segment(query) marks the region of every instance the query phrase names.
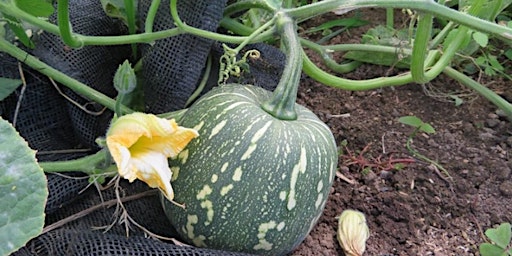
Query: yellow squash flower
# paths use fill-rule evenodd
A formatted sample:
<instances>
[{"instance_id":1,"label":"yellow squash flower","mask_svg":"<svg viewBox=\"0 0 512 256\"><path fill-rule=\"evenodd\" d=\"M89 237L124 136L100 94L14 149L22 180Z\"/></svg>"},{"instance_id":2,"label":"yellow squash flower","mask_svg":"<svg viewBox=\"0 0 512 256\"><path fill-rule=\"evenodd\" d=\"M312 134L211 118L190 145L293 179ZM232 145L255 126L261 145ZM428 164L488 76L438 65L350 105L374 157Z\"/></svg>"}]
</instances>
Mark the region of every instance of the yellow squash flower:
<instances>
[{"instance_id":1,"label":"yellow squash flower","mask_svg":"<svg viewBox=\"0 0 512 256\"><path fill-rule=\"evenodd\" d=\"M120 176L125 178L132 182L136 179L142 180L153 188L159 188L170 201L174 198L174 194L171 184L172 171L170 169L168 163L168 158L176 157L192 139L198 136L198 132L196 130L178 126L174 119L170 120L164 119L151 114L137 113L133 113L122 116L113 122L107 133L107 146L117 166Z\"/></svg>"}]
</instances>

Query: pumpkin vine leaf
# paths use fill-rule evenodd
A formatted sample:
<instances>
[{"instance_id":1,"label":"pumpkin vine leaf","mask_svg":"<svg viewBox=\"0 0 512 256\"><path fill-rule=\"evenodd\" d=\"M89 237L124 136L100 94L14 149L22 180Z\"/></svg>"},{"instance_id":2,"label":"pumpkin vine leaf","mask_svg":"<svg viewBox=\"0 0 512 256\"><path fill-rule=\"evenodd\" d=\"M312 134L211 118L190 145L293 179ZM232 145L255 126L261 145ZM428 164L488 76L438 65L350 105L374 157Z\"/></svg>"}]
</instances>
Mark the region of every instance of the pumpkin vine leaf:
<instances>
[{"instance_id":1,"label":"pumpkin vine leaf","mask_svg":"<svg viewBox=\"0 0 512 256\"><path fill-rule=\"evenodd\" d=\"M47 18L54 13L55 9L51 3L51 1L43 0L15 0L14 2L18 8L36 17L42 17Z\"/></svg>"}]
</instances>

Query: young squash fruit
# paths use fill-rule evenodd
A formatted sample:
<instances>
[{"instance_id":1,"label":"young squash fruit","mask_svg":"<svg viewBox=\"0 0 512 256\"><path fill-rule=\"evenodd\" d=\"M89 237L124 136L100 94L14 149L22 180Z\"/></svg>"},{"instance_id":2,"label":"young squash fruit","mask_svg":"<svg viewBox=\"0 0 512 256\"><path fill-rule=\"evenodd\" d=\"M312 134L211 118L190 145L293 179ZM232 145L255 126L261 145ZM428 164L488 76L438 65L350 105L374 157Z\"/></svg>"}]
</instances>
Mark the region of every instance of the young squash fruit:
<instances>
[{"instance_id":1,"label":"young squash fruit","mask_svg":"<svg viewBox=\"0 0 512 256\"><path fill-rule=\"evenodd\" d=\"M288 64L283 72L283 76L274 93L249 85L229 84L211 90L189 108L180 120L180 125L197 128L200 136L191 142L171 163L173 174L172 186L175 192L174 201L185 204L184 209L162 197L162 204L167 216L184 241L197 246L266 255L283 255L290 252L302 242L322 213L335 173L338 157L336 144L330 129L309 110L295 103L298 81L300 77L300 51L292 48L287 57ZM295 25L286 19L282 30L296 36ZM295 47L299 44L295 37L295 46L285 41L285 46Z\"/></svg>"}]
</instances>

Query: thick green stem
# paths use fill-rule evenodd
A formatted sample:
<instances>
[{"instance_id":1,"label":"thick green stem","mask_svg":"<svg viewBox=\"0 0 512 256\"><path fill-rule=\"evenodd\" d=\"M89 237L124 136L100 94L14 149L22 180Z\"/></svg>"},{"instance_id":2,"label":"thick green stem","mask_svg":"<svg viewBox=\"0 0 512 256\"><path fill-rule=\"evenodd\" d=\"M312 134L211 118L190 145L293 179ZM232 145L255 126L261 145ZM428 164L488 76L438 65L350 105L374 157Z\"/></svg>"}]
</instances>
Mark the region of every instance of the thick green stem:
<instances>
[{"instance_id":1,"label":"thick green stem","mask_svg":"<svg viewBox=\"0 0 512 256\"><path fill-rule=\"evenodd\" d=\"M373 79L363 80L351 80L338 77L330 74L322 70L318 67L304 54L303 58L304 64L304 72L314 79L326 85L347 90L367 90L390 86L403 85L414 81L413 77L411 73L406 73L392 77L381 77ZM464 41L469 29L466 27L460 27L454 39L443 52L443 54L434 65L430 67L428 71L424 73L423 68L421 70L423 81L430 81L436 77L447 67L461 45ZM336 50L363 47L360 45L337 45L326 47L327 49ZM363 50L369 51L368 50L389 52L393 48L382 46L378 46L364 45L369 48ZM425 63L429 64L437 54L430 53L427 56L427 61L421 60L421 63ZM303 40L302 43L310 46L314 45ZM409 53L407 49L404 53Z\"/></svg>"},{"instance_id":2,"label":"thick green stem","mask_svg":"<svg viewBox=\"0 0 512 256\"><path fill-rule=\"evenodd\" d=\"M394 28L394 9L392 8L386 8L386 27L390 28L390 29Z\"/></svg>"},{"instance_id":3,"label":"thick green stem","mask_svg":"<svg viewBox=\"0 0 512 256\"><path fill-rule=\"evenodd\" d=\"M125 9L126 13L128 26L129 34L135 34L136 32L136 16L134 2L133 0L124 0ZM132 51L132 55L135 59L137 55L137 45L135 44L131 44Z\"/></svg>"},{"instance_id":4,"label":"thick green stem","mask_svg":"<svg viewBox=\"0 0 512 256\"><path fill-rule=\"evenodd\" d=\"M317 81L321 83L332 87L339 88L345 90L357 91L362 90L368 90L392 86L402 85L413 82L411 74L407 73L399 75L392 77L381 77L372 79L362 80L352 80L339 77L335 76L324 71L317 66L307 57L306 53L303 53L303 69L306 74Z\"/></svg>"},{"instance_id":5,"label":"thick green stem","mask_svg":"<svg viewBox=\"0 0 512 256\"><path fill-rule=\"evenodd\" d=\"M445 74L461 83L466 86L476 91L490 101L499 108L504 111L510 120L512 121L512 104L498 95L493 91L475 81L471 78L460 72L450 67L446 67L444 70L444 74Z\"/></svg>"},{"instance_id":6,"label":"thick green stem","mask_svg":"<svg viewBox=\"0 0 512 256\"><path fill-rule=\"evenodd\" d=\"M435 48L442 43L454 27L455 25L455 23L451 21L449 22L448 22L438 34L432 39L431 46L433 48Z\"/></svg>"},{"instance_id":7,"label":"thick green stem","mask_svg":"<svg viewBox=\"0 0 512 256\"><path fill-rule=\"evenodd\" d=\"M145 22L145 28L144 32L148 33L153 32L153 28L154 20L156 16L158 9L158 8L160 4L160 0L153 0L151 3L150 8L149 8Z\"/></svg>"},{"instance_id":8,"label":"thick green stem","mask_svg":"<svg viewBox=\"0 0 512 256\"><path fill-rule=\"evenodd\" d=\"M69 4L68 0L59 0L58 2L57 15L57 19L60 35L64 43L70 46L75 48L82 47L83 43L76 39L73 34L71 24L69 18L69 12L68 10Z\"/></svg>"},{"instance_id":9,"label":"thick green stem","mask_svg":"<svg viewBox=\"0 0 512 256\"><path fill-rule=\"evenodd\" d=\"M233 36L221 34L205 30L200 29L190 26L186 24L180 19L177 8L177 0L170 0L170 11L176 26L180 31L184 32L201 37L223 42L239 44L247 40L247 36ZM250 43L260 42L274 32L273 30L269 30L255 37L255 39Z\"/></svg>"},{"instance_id":10,"label":"thick green stem","mask_svg":"<svg viewBox=\"0 0 512 256\"><path fill-rule=\"evenodd\" d=\"M109 97L76 80L57 70L50 66L5 40L0 38L0 51L10 55L34 69L43 74L50 77L56 81L61 83L79 94L104 106L112 110L115 110L115 101ZM125 106L121 106L121 111L125 113L130 113L134 111Z\"/></svg>"},{"instance_id":11,"label":"thick green stem","mask_svg":"<svg viewBox=\"0 0 512 256\"><path fill-rule=\"evenodd\" d=\"M302 70L302 64L301 60L302 56L301 48L298 35L297 34L297 28L294 20L283 13L279 13L276 24L281 38L281 46L286 54L286 64L279 82L270 100L261 105L263 109L275 117L282 120L293 120L297 119L297 114L295 108L295 103Z\"/></svg>"},{"instance_id":12,"label":"thick green stem","mask_svg":"<svg viewBox=\"0 0 512 256\"><path fill-rule=\"evenodd\" d=\"M412 51L411 63L410 68L412 77L414 82L422 84L429 81L425 74L425 60L427 55L428 47L431 37L433 17L431 14L420 13Z\"/></svg>"},{"instance_id":13,"label":"thick green stem","mask_svg":"<svg viewBox=\"0 0 512 256\"><path fill-rule=\"evenodd\" d=\"M435 64L424 74L423 78L429 81L433 79L439 75L445 68L449 66L454 56L460 48L464 42L467 35L470 29L466 27L460 27L453 41L443 50L443 54Z\"/></svg>"},{"instance_id":14,"label":"thick green stem","mask_svg":"<svg viewBox=\"0 0 512 256\"><path fill-rule=\"evenodd\" d=\"M74 172L78 171L83 172L87 174L95 174L99 167L104 164L108 157L109 152L105 150L101 150L94 154L84 157L78 159L61 161L47 162L40 162L39 164L43 171L48 173L59 172Z\"/></svg>"},{"instance_id":15,"label":"thick green stem","mask_svg":"<svg viewBox=\"0 0 512 256\"><path fill-rule=\"evenodd\" d=\"M150 33L116 36L86 36L74 33L71 40L78 41L77 46L98 45L118 45L136 43L149 43L156 40L178 35L184 33L184 32L176 28ZM42 19L38 18L27 13L16 7L16 5L4 3L0 0L0 9L2 13L15 17L39 28L47 32L60 36L61 34L59 27Z\"/></svg>"},{"instance_id":16,"label":"thick green stem","mask_svg":"<svg viewBox=\"0 0 512 256\"><path fill-rule=\"evenodd\" d=\"M247 36L253 33L255 29L245 25L231 18L225 17L223 17L220 22L220 26L236 34L244 36Z\"/></svg>"},{"instance_id":17,"label":"thick green stem","mask_svg":"<svg viewBox=\"0 0 512 256\"><path fill-rule=\"evenodd\" d=\"M446 19L482 32L497 36L504 40L508 40L512 39L512 28L510 28L493 23L447 7L430 0L364 0L352 1L330 0L319 1L319 2L292 9L285 10L291 17L299 20L306 19L331 11L338 8L372 7L403 9L411 9L432 14L437 17Z\"/></svg>"},{"instance_id":18,"label":"thick green stem","mask_svg":"<svg viewBox=\"0 0 512 256\"><path fill-rule=\"evenodd\" d=\"M255 8L260 9L266 10L270 12L275 12L281 6L275 6L271 4L267 1L261 0L240 0L226 7L223 14L224 17L228 17L232 15L233 14Z\"/></svg>"},{"instance_id":19,"label":"thick green stem","mask_svg":"<svg viewBox=\"0 0 512 256\"><path fill-rule=\"evenodd\" d=\"M324 46L313 42L306 39L300 39L302 45L312 49L320 55L325 65L331 70L338 73L348 73L359 67L362 63L358 61L352 61L347 63L339 64L331 57L330 53L333 50L328 49L328 46ZM361 50L367 50L363 47L357 48ZM361 44L357 45L366 46Z\"/></svg>"}]
</instances>

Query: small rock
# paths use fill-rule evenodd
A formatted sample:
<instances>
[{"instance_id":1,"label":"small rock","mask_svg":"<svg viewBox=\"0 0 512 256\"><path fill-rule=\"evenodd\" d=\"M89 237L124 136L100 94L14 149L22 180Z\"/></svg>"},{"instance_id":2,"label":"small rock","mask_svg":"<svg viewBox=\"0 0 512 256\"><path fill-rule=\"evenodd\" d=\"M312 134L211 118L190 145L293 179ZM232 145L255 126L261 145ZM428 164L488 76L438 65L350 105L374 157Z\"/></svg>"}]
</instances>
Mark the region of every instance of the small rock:
<instances>
[{"instance_id":1,"label":"small rock","mask_svg":"<svg viewBox=\"0 0 512 256\"><path fill-rule=\"evenodd\" d=\"M365 184L369 184L378 177L377 176L372 170L369 171L363 174L363 177Z\"/></svg>"},{"instance_id":2,"label":"small rock","mask_svg":"<svg viewBox=\"0 0 512 256\"><path fill-rule=\"evenodd\" d=\"M343 173L348 173L349 171L349 167L348 166L344 166L344 165L340 167L340 171Z\"/></svg>"},{"instance_id":3,"label":"small rock","mask_svg":"<svg viewBox=\"0 0 512 256\"><path fill-rule=\"evenodd\" d=\"M499 119L488 119L484 122L486 122L487 127L492 128L493 128L499 125L500 121Z\"/></svg>"},{"instance_id":4,"label":"small rock","mask_svg":"<svg viewBox=\"0 0 512 256\"><path fill-rule=\"evenodd\" d=\"M349 111L351 111L357 108L356 107L354 104L346 103L345 102L344 107Z\"/></svg>"},{"instance_id":5,"label":"small rock","mask_svg":"<svg viewBox=\"0 0 512 256\"><path fill-rule=\"evenodd\" d=\"M469 133L473 131L474 129L473 124L469 123L464 123L462 129L465 133Z\"/></svg>"},{"instance_id":6,"label":"small rock","mask_svg":"<svg viewBox=\"0 0 512 256\"><path fill-rule=\"evenodd\" d=\"M500 179L503 180L508 180L512 172L512 169L507 166L504 166L506 167L502 168L500 172L499 171Z\"/></svg>"},{"instance_id":7,"label":"small rock","mask_svg":"<svg viewBox=\"0 0 512 256\"><path fill-rule=\"evenodd\" d=\"M506 181L500 184L499 189L502 195L508 197L512 197L512 182L510 181Z\"/></svg>"},{"instance_id":8,"label":"small rock","mask_svg":"<svg viewBox=\"0 0 512 256\"><path fill-rule=\"evenodd\" d=\"M511 147L512 147L512 136L509 136L506 141L506 144Z\"/></svg>"},{"instance_id":9,"label":"small rock","mask_svg":"<svg viewBox=\"0 0 512 256\"><path fill-rule=\"evenodd\" d=\"M380 187L378 188L379 192L386 192L391 191L391 188L386 186L382 187Z\"/></svg>"},{"instance_id":10,"label":"small rock","mask_svg":"<svg viewBox=\"0 0 512 256\"><path fill-rule=\"evenodd\" d=\"M499 115L498 115L494 113L490 113L487 115L489 119L499 119Z\"/></svg>"},{"instance_id":11,"label":"small rock","mask_svg":"<svg viewBox=\"0 0 512 256\"><path fill-rule=\"evenodd\" d=\"M367 95L367 92L365 91L357 91L353 93L357 96L362 97L363 97Z\"/></svg>"},{"instance_id":12,"label":"small rock","mask_svg":"<svg viewBox=\"0 0 512 256\"><path fill-rule=\"evenodd\" d=\"M385 179L386 180L391 178L393 174L391 171L388 171L384 170L382 171L381 171L379 176L380 176L381 179Z\"/></svg>"},{"instance_id":13,"label":"small rock","mask_svg":"<svg viewBox=\"0 0 512 256\"><path fill-rule=\"evenodd\" d=\"M433 139L429 139L428 141L428 145L432 147L436 147L435 148L439 147L439 144L434 141Z\"/></svg>"},{"instance_id":14,"label":"small rock","mask_svg":"<svg viewBox=\"0 0 512 256\"><path fill-rule=\"evenodd\" d=\"M496 115L502 118L506 118L507 116L506 112L501 109L497 109L495 112Z\"/></svg>"}]
</instances>

